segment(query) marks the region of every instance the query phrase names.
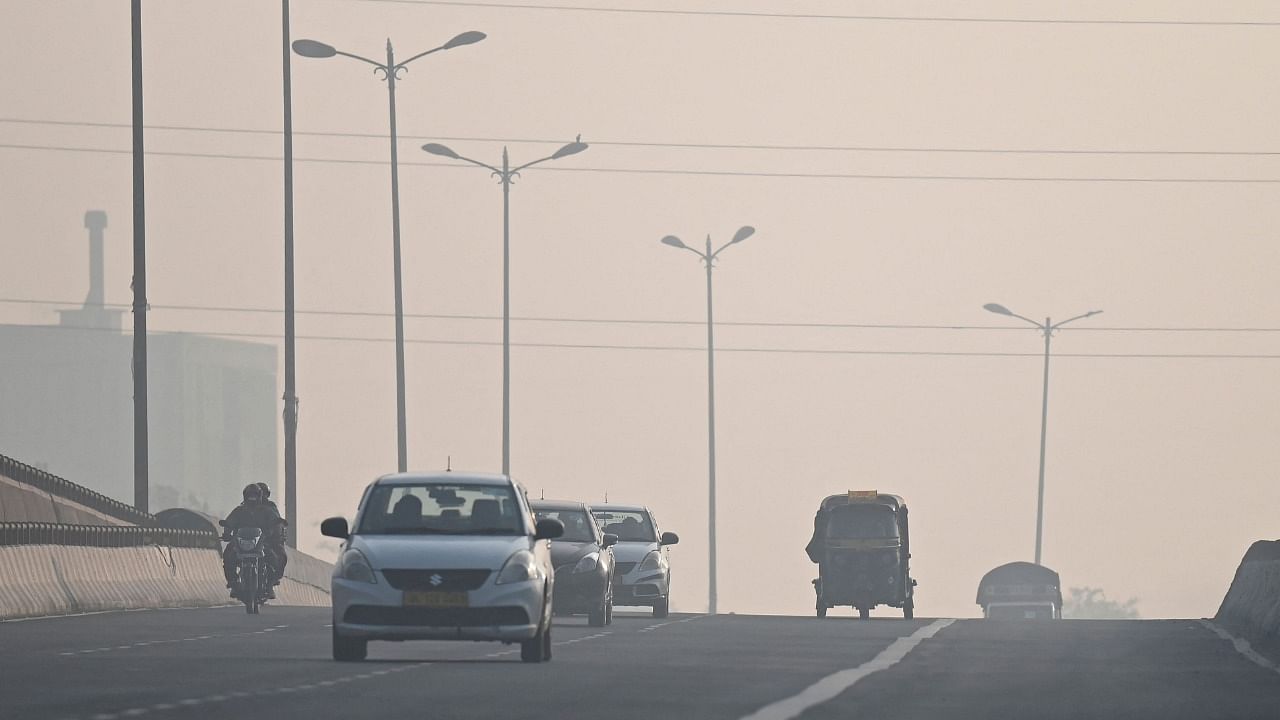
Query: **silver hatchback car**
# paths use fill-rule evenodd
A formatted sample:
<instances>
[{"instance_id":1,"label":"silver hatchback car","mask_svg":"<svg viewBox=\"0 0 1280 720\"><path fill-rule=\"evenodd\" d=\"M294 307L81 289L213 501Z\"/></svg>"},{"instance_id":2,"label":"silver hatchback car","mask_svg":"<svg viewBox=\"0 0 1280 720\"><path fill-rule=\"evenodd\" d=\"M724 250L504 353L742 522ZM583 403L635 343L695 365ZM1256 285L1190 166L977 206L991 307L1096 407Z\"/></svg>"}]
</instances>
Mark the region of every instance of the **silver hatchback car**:
<instances>
[{"instance_id":1,"label":"silver hatchback car","mask_svg":"<svg viewBox=\"0 0 1280 720\"><path fill-rule=\"evenodd\" d=\"M522 661L540 662L551 658L551 627L554 574L548 540L562 535L564 526L557 520L534 521L523 487L504 475L449 472L433 474L404 473L382 476L365 489L353 526L340 516L323 521L321 533L345 540L332 578L333 658L342 661L364 660L370 640L490 640L520 644Z\"/></svg>"},{"instance_id":2,"label":"silver hatchback car","mask_svg":"<svg viewBox=\"0 0 1280 720\"><path fill-rule=\"evenodd\" d=\"M615 571L613 591L613 604L621 606L647 606L653 608L653 617L662 618L668 616L671 581L671 572L667 557L668 547L679 543L679 537L674 532L660 532L654 514L646 507L638 505L608 504L592 504L592 513L603 532L616 535L618 539L613 548L615 559Z\"/></svg>"}]
</instances>

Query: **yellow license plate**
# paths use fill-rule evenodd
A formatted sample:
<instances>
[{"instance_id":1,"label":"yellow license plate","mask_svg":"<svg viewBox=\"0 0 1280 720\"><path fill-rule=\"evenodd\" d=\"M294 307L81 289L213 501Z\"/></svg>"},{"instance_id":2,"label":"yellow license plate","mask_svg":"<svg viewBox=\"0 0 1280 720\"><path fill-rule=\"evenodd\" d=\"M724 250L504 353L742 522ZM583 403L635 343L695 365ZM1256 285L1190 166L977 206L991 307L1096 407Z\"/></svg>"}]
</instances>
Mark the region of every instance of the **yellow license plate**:
<instances>
[{"instance_id":1,"label":"yellow license plate","mask_svg":"<svg viewBox=\"0 0 1280 720\"><path fill-rule=\"evenodd\" d=\"M404 605L422 607L468 607L468 596L466 592L441 592L419 591L405 591L404 596Z\"/></svg>"}]
</instances>

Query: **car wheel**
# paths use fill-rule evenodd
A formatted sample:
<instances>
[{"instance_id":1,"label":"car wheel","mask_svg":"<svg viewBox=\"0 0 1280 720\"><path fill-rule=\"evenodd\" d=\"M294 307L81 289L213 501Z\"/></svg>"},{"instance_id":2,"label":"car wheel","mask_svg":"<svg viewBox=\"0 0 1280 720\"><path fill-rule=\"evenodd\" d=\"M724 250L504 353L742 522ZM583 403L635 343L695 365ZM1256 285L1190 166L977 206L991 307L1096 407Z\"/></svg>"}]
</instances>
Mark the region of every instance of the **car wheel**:
<instances>
[{"instance_id":1,"label":"car wheel","mask_svg":"<svg viewBox=\"0 0 1280 720\"><path fill-rule=\"evenodd\" d=\"M542 659L549 662L552 658L552 636L551 629L549 626L545 631L543 637L543 646Z\"/></svg>"},{"instance_id":2,"label":"car wheel","mask_svg":"<svg viewBox=\"0 0 1280 720\"><path fill-rule=\"evenodd\" d=\"M664 596L655 602L653 609L653 617L661 619L667 617L669 613L669 599Z\"/></svg>"},{"instance_id":3,"label":"car wheel","mask_svg":"<svg viewBox=\"0 0 1280 720\"><path fill-rule=\"evenodd\" d=\"M611 625L613 620L613 615L614 607L612 601L611 597L606 608L606 618L605 625Z\"/></svg>"},{"instance_id":4,"label":"car wheel","mask_svg":"<svg viewBox=\"0 0 1280 720\"><path fill-rule=\"evenodd\" d=\"M528 663L536 663L541 662L544 658L545 649L544 644L549 644L549 627L543 629L531 639L527 640L521 641L521 661Z\"/></svg>"},{"instance_id":5,"label":"car wheel","mask_svg":"<svg viewBox=\"0 0 1280 720\"><path fill-rule=\"evenodd\" d=\"M366 659L368 642L360 639L343 638L334 627L332 633L332 656L335 661L346 662L362 661Z\"/></svg>"},{"instance_id":6,"label":"car wheel","mask_svg":"<svg viewBox=\"0 0 1280 720\"><path fill-rule=\"evenodd\" d=\"M604 597L598 606L591 609L588 614L588 622L591 627L601 627L605 625L608 619L608 600Z\"/></svg>"}]
</instances>

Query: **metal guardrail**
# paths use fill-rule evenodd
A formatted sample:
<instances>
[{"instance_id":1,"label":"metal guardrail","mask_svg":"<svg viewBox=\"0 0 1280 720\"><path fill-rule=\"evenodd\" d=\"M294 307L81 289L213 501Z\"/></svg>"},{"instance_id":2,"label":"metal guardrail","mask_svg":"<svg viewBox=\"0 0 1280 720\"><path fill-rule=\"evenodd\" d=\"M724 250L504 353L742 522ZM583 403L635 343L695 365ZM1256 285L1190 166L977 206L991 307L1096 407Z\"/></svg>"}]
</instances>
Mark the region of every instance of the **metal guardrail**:
<instances>
[{"instance_id":1,"label":"metal guardrail","mask_svg":"<svg viewBox=\"0 0 1280 720\"><path fill-rule=\"evenodd\" d=\"M173 547L202 548L220 548L219 536L211 532L181 529L127 526L101 526L19 522L15 523L0 523L0 546L39 545L54 545L104 547L131 547L157 545Z\"/></svg>"},{"instance_id":2,"label":"metal guardrail","mask_svg":"<svg viewBox=\"0 0 1280 720\"><path fill-rule=\"evenodd\" d=\"M5 455L0 455L0 474L18 482L32 486L48 492L60 498L71 501L123 521L143 526L152 526L156 522L154 516L141 512L132 506L34 467L27 465Z\"/></svg>"}]
</instances>

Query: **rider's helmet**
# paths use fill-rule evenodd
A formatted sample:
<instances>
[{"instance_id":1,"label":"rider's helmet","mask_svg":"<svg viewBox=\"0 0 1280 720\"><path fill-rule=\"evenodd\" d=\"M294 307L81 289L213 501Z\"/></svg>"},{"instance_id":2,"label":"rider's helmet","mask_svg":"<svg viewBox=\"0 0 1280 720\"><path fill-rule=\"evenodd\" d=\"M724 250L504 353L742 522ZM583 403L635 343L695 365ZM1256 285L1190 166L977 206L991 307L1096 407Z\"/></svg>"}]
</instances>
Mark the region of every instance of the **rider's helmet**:
<instances>
[{"instance_id":1,"label":"rider's helmet","mask_svg":"<svg viewBox=\"0 0 1280 720\"><path fill-rule=\"evenodd\" d=\"M271 494L269 486L264 482L259 482L255 484L260 488L261 492L261 500L265 502L265 501L269 500Z\"/></svg>"},{"instance_id":2,"label":"rider's helmet","mask_svg":"<svg viewBox=\"0 0 1280 720\"><path fill-rule=\"evenodd\" d=\"M261 502L264 498L262 488L256 483L251 483L253 484L246 485L242 492L242 496L245 502Z\"/></svg>"}]
</instances>

